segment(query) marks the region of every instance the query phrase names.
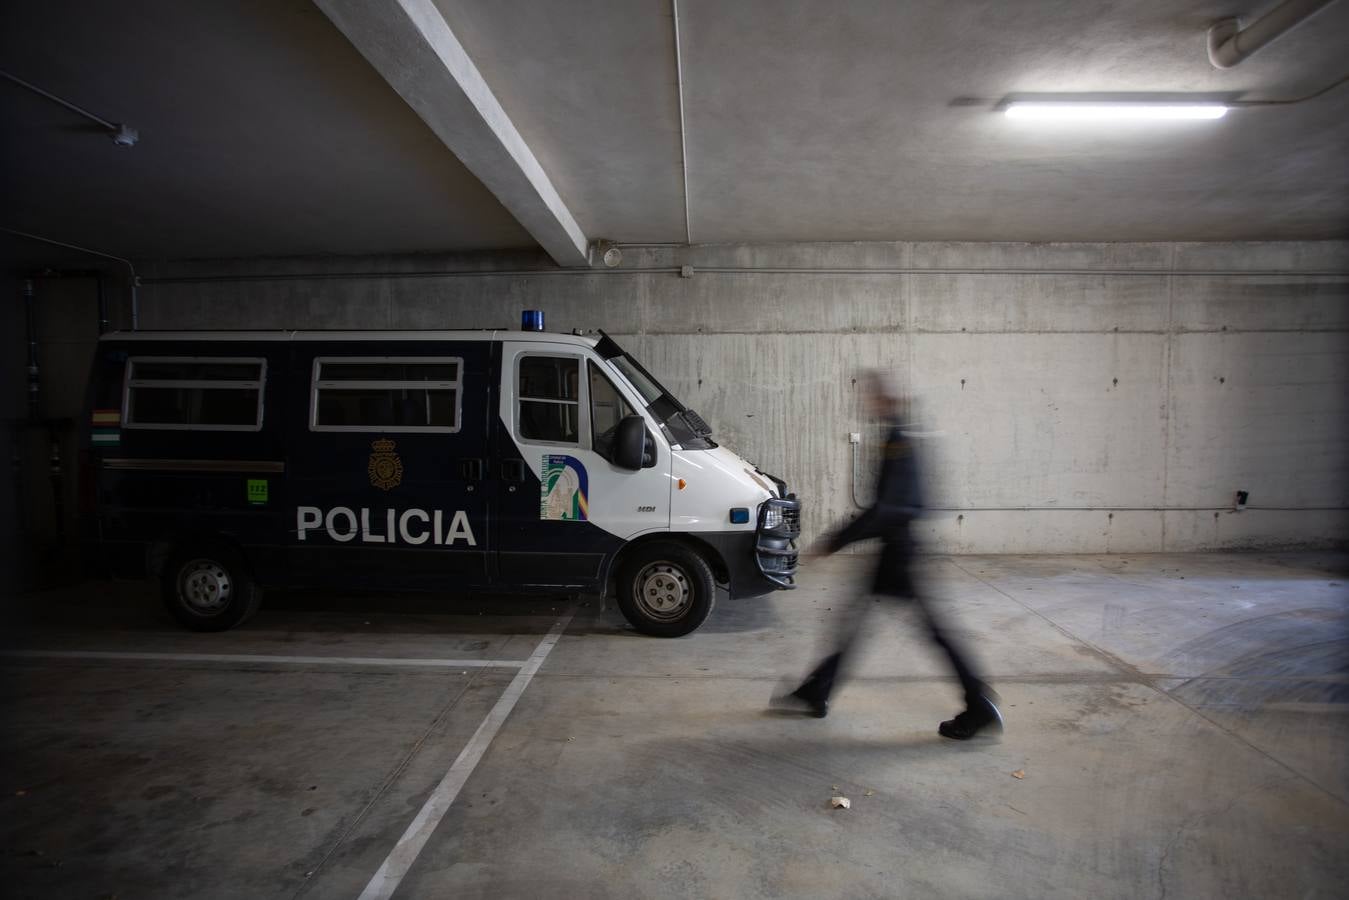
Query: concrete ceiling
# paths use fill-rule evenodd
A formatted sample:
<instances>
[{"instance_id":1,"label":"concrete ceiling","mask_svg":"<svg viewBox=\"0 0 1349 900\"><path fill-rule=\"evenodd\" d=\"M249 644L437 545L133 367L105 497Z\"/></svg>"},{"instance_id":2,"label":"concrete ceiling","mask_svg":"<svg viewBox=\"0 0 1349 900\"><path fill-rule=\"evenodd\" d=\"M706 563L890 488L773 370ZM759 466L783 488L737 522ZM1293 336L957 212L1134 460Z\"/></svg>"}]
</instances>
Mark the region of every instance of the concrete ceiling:
<instances>
[{"instance_id":1,"label":"concrete ceiling","mask_svg":"<svg viewBox=\"0 0 1349 900\"><path fill-rule=\"evenodd\" d=\"M5 3L0 14L0 68L103 116L138 127L142 141L132 149L117 148L84 120L7 82L0 81L4 176L0 224L132 257L212 257L530 247L535 242L308 0L119 0L115 4L46 0L40 3Z\"/></svg>"},{"instance_id":2,"label":"concrete ceiling","mask_svg":"<svg viewBox=\"0 0 1349 900\"><path fill-rule=\"evenodd\" d=\"M827 2L679 0L688 162L688 230L694 242L904 240L1194 240L1343 238L1349 234L1349 86L1302 105L1235 110L1220 122L1086 128L1015 123L991 111L995 102L1016 93L1173 92L1248 99L1300 97L1344 76L1349 3L1341 1L1233 70L1214 70L1205 55L1205 27L1226 14L1258 15L1272 4L1234 5L1228 0L1139 0L1135 2ZM114 4L6 4L0 26L0 67L143 133L139 146L122 151L59 108L1 82L5 176L1 224L137 257L242 256L532 247L539 231L474 155L455 158L456 122L432 120L449 107L379 59L378 42L303 0L139 0ZM678 94L670 0L423 0L424 9L438 10L586 239L682 243L686 237ZM398 15L399 0L371 0Z\"/></svg>"}]
</instances>

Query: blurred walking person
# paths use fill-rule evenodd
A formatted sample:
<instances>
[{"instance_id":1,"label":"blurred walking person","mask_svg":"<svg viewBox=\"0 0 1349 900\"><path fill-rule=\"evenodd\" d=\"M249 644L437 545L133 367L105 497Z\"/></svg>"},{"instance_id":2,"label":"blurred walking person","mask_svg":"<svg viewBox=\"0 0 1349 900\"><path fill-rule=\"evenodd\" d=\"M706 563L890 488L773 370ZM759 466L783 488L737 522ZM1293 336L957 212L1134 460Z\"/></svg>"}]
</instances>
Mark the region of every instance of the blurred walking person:
<instances>
[{"instance_id":1,"label":"blurred walking person","mask_svg":"<svg viewBox=\"0 0 1349 900\"><path fill-rule=\"evenodd\" d=\"M882 550L870 590L874 595L914 605L929 629L931 639L944 652L961 684L966 708L937 727L940 735L957 740L967 740L984 731L1002 731L1002 720L991 688L975 675L968 655L947 631L934 604L918 591L912 571L916 546L910 528L923 509L919 465L910 436L905 433L901 418L909 404L879 371L867 371L863 377L870 413L885 422L887 429L884 458L873 504L849 525L823 539L831 555L858 540L881 538ZM840 617L833 651L824 658L798 688L776 700L778 705L794 707L820 718L827 715L829 699L854 650L869 606L868 597L862 596Z\"/></svg>"}]
</instances>

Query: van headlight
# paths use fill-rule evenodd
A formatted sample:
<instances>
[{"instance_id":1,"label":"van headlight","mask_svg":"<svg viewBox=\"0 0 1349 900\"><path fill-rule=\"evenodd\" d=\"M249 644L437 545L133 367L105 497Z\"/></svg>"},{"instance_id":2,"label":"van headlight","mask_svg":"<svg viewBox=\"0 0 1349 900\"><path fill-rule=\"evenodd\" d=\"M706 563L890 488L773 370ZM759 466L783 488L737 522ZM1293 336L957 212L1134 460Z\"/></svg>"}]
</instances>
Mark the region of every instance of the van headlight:
<instances>
[{"instance_id":1,"label":"van headlight","mask_svg":"<svg viewBox=\"0 0 1349 900\"><path fill-rule=\"evenodd\" d=\"M763 515L763 527L766 529L775 529L780 527L783 522L783 512L781 507L774 504L770 504L765 509Z\"/></svg>"}]
</instances>

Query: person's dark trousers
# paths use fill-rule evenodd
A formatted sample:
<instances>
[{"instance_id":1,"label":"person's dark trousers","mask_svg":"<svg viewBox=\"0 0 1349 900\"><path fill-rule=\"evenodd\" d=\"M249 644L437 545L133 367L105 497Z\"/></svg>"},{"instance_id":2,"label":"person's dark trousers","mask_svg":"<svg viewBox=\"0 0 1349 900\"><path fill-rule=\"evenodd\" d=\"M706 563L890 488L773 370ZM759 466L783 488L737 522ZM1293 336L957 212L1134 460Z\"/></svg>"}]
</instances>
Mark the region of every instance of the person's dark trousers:
<instances>
[{"instance_id":1,"label":"person's dark trousers","mask_svg":"<svg viewBox=\"0 0 1349 900\"><path fill-rule=\"evenodd\" d=\"M943 650L960 682L967 708L972 710L988 689L975 675L967 653L944 627L933 603L916 590L911 576L909 547L889 543L883 552L873 587L878 595L893 602L912 602L924 618L933 642ZM839 618L834 651L825 657L796 691L797 695L813 701L828 701L841 672L851 658L871 603L870 597L859 597Z\"/></svg>"},{"instance_id":2,"label":"person's dark trousers","mask_svg":"<svg viewBox=\"0 0 1349 900\"><path fill-rule=\"evenodd\" d=\"M967 709L974 709L980 700L988 691L987 686L976 677L969 662L969 657L960 645L943 626L933 603L919 595L915 595L912 599L925 618L930 630L931 638L946 654L951 665L961 684Z\"/></svg>"}]
</instances>

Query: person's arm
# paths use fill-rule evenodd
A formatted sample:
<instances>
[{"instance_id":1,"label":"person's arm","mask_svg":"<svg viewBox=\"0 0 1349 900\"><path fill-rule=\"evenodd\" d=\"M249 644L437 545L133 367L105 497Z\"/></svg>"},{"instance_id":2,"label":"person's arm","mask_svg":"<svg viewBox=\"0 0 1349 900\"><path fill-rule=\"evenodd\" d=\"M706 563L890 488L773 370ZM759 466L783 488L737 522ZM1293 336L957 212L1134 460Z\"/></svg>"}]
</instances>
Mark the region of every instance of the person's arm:
<instances>
[{"instance_id":1,"label":"person's arm","mask_svg":"<svg viewBox=\"0 0 1349 900\"><path fill-rule=\"evenodd\" d=\"M826 540L829 553L835 553L852 543L872 537L878 536L880 532L876 529L877 507L873 505L847 525L831 534L827 535Z\"/></svg>"},{"instance_id":2,"label":"person's arm","mask_svg":"<svg viewBox=\"0 0 1349 900\"><path fill-rule=\"evenodd\" d=\"M888 529L906 525L920 513L921 499L916 465L913 455L913 447L907 438L895 428L886 444L886 457L883 463L873 504L849 524L825 537L829 552L834 553L859 540L883 536Z\"/></svg>"}]
</instances>

